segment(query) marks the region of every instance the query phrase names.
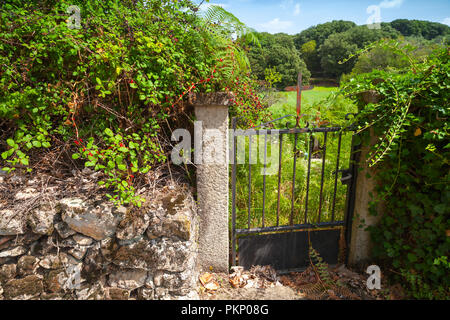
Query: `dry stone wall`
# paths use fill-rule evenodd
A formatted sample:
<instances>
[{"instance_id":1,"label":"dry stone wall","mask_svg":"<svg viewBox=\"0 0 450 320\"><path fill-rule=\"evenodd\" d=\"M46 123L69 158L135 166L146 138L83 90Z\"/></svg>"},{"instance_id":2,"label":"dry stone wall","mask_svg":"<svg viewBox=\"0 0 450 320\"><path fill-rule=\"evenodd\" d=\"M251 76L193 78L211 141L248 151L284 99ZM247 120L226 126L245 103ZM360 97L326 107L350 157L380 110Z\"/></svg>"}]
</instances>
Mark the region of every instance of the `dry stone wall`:
<instances>
[{"instance_id":1,"label":"dry stone wall","mask_svg":"<svg viewBox=\"0 0 450 320\"><path fill-rule=\"evenodd\" d=\"M111 203L82 197L68 197L50 200L29 186L10 196L17 201L23 201L22 210L8 208L0 202L0 299L185 299L197 299L196 287L197 271L197 211L191 194L186 187L173 186L160 189L152 194L146 205L139 210L131 210L124 207L115 208Z\"/></svg>"}]
</instances>

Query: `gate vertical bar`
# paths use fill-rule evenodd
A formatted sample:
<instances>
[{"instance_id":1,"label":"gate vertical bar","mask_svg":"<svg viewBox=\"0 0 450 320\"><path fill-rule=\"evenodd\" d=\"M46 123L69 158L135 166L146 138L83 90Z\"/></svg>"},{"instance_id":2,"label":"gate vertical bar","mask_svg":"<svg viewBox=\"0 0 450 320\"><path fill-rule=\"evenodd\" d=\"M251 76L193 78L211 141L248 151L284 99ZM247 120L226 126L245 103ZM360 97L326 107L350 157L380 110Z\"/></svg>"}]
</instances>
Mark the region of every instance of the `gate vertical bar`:
<instances>
[{"instance_id":1,"label":"gate vertical bar","mask_svg":"<svg viewBox=\"0 0 450 320\"><path fill-rule=\"evenodd\" d=\"M324 145L323 150L322 165L321 180L320 195L319 202L319 206L318 223L322 222L321 221L321 217L323 201L323 191L324 185L325 165L326 158L327 142L327 132L325 132L324 135Z\"/></svg>"},{"instance_id":2,"label":"gate vertical bar","mask_svg":"<svg viewBox=\"0 0 450 320\"><path fill-rule=\"evenodd\" d=\"M251 227L251 184L252 180L251 173L252 161L251 157L252 153L252 137L250 134L249 139L249 172L248 191L248 229L252 228Z\"/></svg>"},{"instance_id":3,"label":"gate vertical bar","mask_svg":"<svg viewBox=\"0 0 450 320\"><path fill-rule=\"evenodd\" d=\"M282 152L283 140L283 136L281 133L279 136L279 162L278 181L278 192L277 197L278 195L277 202L277 228L279 225L280 205L281 189L281 183L282 163Z\"/></svg>"},{"instance_id":4,"label":"gate vertical bar","mask_svg":"<svg viewBox=\"0 0 450 320\"><path fill-rule=\"evenodd\" d=\"M311 164L313 148L313 137L311 133L309 139L308 158L308 166L307 177L306 192L305 211L304 223L307 224L308 222L307 217L308 219L308 212L309 192L310 184L311 168Z\"/></svg>"},{"instance_id":5,"label":"gate vertical bar","mask_svg":"<svg viewBox=\"0 0 450 320\"><path fill-rule=\"evenodd\" d=\"M267 159L267 141L268 135L266 130L265 134L264 153L264 162L263 181L263 202L262 207L263 205L262 212L262 226L264 229L265 225L265 210L266 190L266 179Z\"/></svg>"},{"instance_id":6,"label":"gate vertical bar","mask_svg":"<svg viewBox=\"0 0 450 320\"><path fill-rule=\"evenodd\" d=\"M296 173L297 153L298 135L299 134L295 133L294 156L293 171L292 191L291 206L290 223L291 227L294 223L293 222L294 209L295 193L295 187Z\"/></svg>"},{"instance_id":7,"label":"gate vertical bar","mask_svg":"<svg viewBox=\"0 0 450 320\"><path fill-rule=\"evenodd\" d=\"M351 235L353 219L353 214L355 206L356 185L357 181L359 164L361 151L361 144L355 145L355 135L353 135L352 140L352 144L350 160L350 172L352 176L351 180L352 179L348 189L347 196L346 204L344 226L345 224L345 243L346 247L345 256L345 263L347 264L349 261L349 249L351 241Z\"/></svg>"},{"instance_id":8,"label":"gate vertical bar","mask_svg":"<svg viewBox=\"0 0 450 320\"><path fill-rule=\"evenodd\" d=\"M332 222L336 221L335 220L335 209L336 199L337 187L339 170L340 160L340 156L342 137L342 132L340 132L339 135L338 145L337 156L336 166L335 177L334 192L333 196L332 211Z\"/></svg>"},{"instance_id":9,"label":"gate vertical bar","mask_svg":"<svg viewBox=\"0 0 450 320\"><path fill-rule=\"evenodd\" d=\"M237 265L236 254L236 241L237 243L236 234L236 187L237 165L237 137L235 133L237 126L237 118L232 118L233 138L233 154L232 177L232 265Z\"/></svg>"}]
</instances>

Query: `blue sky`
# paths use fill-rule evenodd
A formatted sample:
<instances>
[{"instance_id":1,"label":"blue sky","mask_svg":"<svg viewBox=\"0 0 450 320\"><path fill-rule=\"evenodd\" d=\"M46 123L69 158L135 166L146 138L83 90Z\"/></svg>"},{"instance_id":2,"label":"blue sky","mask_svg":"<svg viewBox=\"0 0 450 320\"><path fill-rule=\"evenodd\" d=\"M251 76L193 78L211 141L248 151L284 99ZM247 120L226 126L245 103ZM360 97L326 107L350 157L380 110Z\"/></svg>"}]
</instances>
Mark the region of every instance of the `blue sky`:
<instances>
[{"instance_id":1,"label":"blue sky","mask_svg":"<svg viewBox=\"0 0 450 320\"><path fill-rule=\"evenodd\" d=\"M205 8L212 4L220 5L232 13L249 26L259 31L264 31L272 33L283 32L290 34L295 34L311 26L334 20L348 20L353 21L359 25L366 24L370 18L374 22L389 22L398 18L425 20L443 23L450 25L450 0L333 0L212 0L201 6ZM195 0L197 4L202 0ZM377 7L369 9L372 5Z\"/></svg>"}]
</instances>

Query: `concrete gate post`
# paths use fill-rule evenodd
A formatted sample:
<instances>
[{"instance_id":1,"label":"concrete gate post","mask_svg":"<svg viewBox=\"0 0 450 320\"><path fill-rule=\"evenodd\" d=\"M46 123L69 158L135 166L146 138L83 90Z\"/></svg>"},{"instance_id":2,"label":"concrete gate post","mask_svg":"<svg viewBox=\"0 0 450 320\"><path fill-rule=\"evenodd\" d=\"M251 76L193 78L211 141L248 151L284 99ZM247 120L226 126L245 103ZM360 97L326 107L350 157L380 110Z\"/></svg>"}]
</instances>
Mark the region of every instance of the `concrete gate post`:
<instances>
[{"instance_id":1,"label":"concrete gate post","mask_svg":"<svg viewBox=\"0 0 450 320\"><path fill-rule=\"evenodd\" d=\"M196 119L194 134L194 161L197 166L197 188L199 215L200 220L199 229L199 267L204 270L211 268L217 272L229 272L229 239L228 206L229 194L228 190L229 176L228 107L233 96L225 93L198 95L194 102Z\"/></svg>"},{"instance_id":2,"label":"concrete gate post","mask_svg":"<svg viewBox=\"0 0 450 320\"><path fill-rule=\"evenodd\" d=\"M375 145L378 139L371 127L370 129L370 140L366 144L362 146L359 163L360 170L357 175L354 209L352 214L353 218L351 226L351 237L348 256L348 263L351 265L358 265L366 262L370 262L371 256L372 243L369 231L365 230L369 226L376 226L379 222L382 216L384 209L384 205L383 200L379 202L376 216L370 214L369 209L369 203L374 200L371 196L376 197L375 189L377 185L376 176L376 169L369 167L366 159L370 152L371 147ZM361 99L364 104L372 103L376 103L380 100L380 96L375 92L369 91L362 94Z\"/></svg>"}]
</instances>

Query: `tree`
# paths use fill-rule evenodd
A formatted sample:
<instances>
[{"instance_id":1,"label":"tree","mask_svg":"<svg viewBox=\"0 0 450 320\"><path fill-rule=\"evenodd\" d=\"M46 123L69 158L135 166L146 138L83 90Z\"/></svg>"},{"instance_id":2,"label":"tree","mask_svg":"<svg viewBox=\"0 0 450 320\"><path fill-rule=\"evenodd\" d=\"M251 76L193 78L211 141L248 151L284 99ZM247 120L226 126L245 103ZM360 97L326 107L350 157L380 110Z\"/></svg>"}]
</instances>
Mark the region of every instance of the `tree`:
<instances>
[{"instance_id":1,"label":"tree","mask_svg":"<svg viewBox=\"0 0 450 320\"><path fill-rule=\"evenodd\" d=\"M371 43L384 38L397 38L399 35L398 31L394 30L389 24L381 23L381 29L370 29L365 26L358 26L341 33L334 34L329 37L319 49L319 54L322 68L326 74L335 77L339 77L344 73L350 72L354 68L355 59L351 59L342 64L338 63L346 58L351 54Z\"/></svg>"},{"instance_id":2,"label":"tree","mask_svg":"<svg viewBox=\"0 0 450 320\"><path fill-rule=\"evenodd\" d=\"M433 22L417 20L398 19L391 22L390 25L395 29L399 31L402 35L407 36L420 36L428 40L431 40L438 37L443 36L445 37L450 35L450 27L444 24Z\"/></svg>"},{"instance_id":3,"label":"tree","mask_svg":"<svg viewBox=\"0 0 450 320\"><path fill-rule=\"evenodd\" d=\"M294 36L294 42L297 49L301 50L302 45L312 40L316 40L316 46L320 47L331 34L339 33L344 32L356 26L355 22L340 20L333 20L333 21L311 27Z\"/></svg>"},{"instance_id":4,"label":"tree","mask_svg":"<svg viewBox=\"0 0 450 320\"><path fill-rule=\"evenodd\" d=\"M276 88L282 89L286 87L291 85L295 85L297 82L298 73L302 72L306 84L309 79L310 75L304 62L300 57L297 50L293 47L290 48L279 45L273 45L266 53L266 59L267 67L276 67L278 72L280 73L282 77L280 82L276 84Z\"/></svg>"},{"instance_id":5,"label":"tree","mask_svg":"<svg viewBox=\"0 0 450 320\"><path fill-rule=\"evenodd\" d=\"M387 71L395 69L400 70L406 68L410 63L407 57L399 52L388 46L375 46L375 47L359 55L351 74L346 74L341 77L341 81L345 81L356 76L356 75L364 73L369 73L376 70L382 70ZM431 41L426 40L421 37L408 37L410 38L400 39L399 47L406 51L407 46L409 49L409 55L418 63L420 63L426 59L431 53L439 48L439 45Z\"/></svg>"},{"instance_id":6,"label":"tree","mask_svg":"<svg viewBox=\"0 0 450 320\"><path fill-rule=\"evenodd\" d=\"M304 60L308 68L311 72L312 73L316 73L321 71L320 57L319 56L317 50L317 44L316 40L310 40L302 45L300 51L302 59Z\"/></svg>"},{"instance_id":7,"label":"tree","mask_svg":"<svg viewBox=\"0 0 450 320\"><path fill-rule=\"evenodd\" d=\"M356 52L358 48L357 44L352 43L351 39L348 34L344 33L337 33L339 34L334 34L329 37L320 48L320 52L321 66L327 75L337 77L344 73L351 72L353 65L353 60L350 60L343 64L339 64L339 61L341 61L348 57L351 54Z\"/></svg>"},{"instance_id":8,"label":"tree","mask_svg":"<svg viewBox=\"0 0 450 320\"><path fill-rule=\"evenodd\" d=\"M260 33L258 36L261 47L253 46L251 47L248 55L252 71L256 75L259 80L265 80L265 70L275 67L281 76L281 81L276 84L277 89L282 89L288 86L296 84L298 72L302 72L304 85L309 82L310 74L306 66L305 62L301 59L300 54L296 49L294 45L292 36L281 33L273 35L268 33Z\"/></svg>"}]
</instances>

